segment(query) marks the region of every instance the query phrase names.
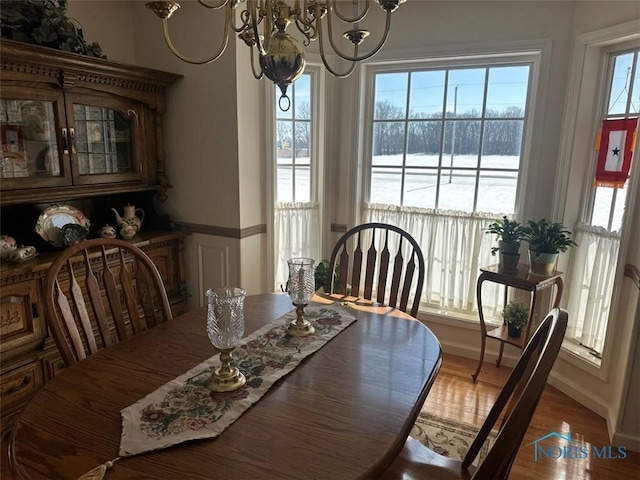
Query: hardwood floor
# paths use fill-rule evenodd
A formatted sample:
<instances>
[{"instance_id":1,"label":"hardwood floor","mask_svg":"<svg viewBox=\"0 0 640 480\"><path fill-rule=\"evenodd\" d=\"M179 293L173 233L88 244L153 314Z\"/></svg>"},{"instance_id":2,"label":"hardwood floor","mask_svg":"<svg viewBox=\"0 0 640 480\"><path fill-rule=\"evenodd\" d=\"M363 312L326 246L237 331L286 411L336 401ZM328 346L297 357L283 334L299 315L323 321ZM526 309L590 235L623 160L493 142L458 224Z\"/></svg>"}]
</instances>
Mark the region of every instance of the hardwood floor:
<instances>
[{"instance_id":1,"label":"hardwood floor","mask_svg":"<svg viewBox=\"0 0 640 480\"><path fill-rule=\"evenodd\" d=\"M548 384L521 445L509 479L518 480L564 479L569 480L623 480L640 479L640 453L628 452L626 459L591 458L594 445L600 450L610 444L605 420ZM494 363L484 363L476 383L470 378L477 364L476 360L449 355L444 355L443 365L424 405L423 411L464 422L481 425L510 373L510 368L502 366L497 368ZM579 445L587 445L590 454L588 458L540 458L535 463L533 446L528 444L552 431L564 435L571 433L571 438ZM565 444L549 439L544 445L548 447ZM618 451L613 446L613 454Z\"/></svg>"}]
</instances>

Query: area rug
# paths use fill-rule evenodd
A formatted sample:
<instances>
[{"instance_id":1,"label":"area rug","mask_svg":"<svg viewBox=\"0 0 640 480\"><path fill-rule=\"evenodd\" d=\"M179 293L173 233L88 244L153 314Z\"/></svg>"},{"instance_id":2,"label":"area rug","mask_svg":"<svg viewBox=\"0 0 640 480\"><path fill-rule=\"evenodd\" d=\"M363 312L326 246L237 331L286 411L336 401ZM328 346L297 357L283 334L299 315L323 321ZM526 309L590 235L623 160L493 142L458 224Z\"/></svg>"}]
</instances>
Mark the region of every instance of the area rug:
<instances>
[{"instance_id":1,"label":"area rug","mask_svg":"<svg viewBox=\"0 0 640 480\"><path fill-rule=\"evenodd\" d=\"M450 458L459 459L463 459L476 436L479 430L475 425L464 423L422 412L421 412L415 423L410 435L421 443L437 453ZM477 466L483 461L487 454L497 435L497 431L493 430L488 437L473 465Z\"/></svg>"}]
</instances>

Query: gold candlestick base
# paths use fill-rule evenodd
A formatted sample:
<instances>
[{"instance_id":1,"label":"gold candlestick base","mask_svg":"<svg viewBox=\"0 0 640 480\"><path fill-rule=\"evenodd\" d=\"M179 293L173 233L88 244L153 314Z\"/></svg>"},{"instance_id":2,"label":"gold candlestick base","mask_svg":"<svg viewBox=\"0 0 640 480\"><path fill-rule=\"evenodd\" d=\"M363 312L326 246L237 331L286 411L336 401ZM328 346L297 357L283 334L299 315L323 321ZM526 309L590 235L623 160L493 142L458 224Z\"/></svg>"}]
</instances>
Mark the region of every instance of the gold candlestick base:
<instances>
[{"instance_id":1,"label":"gold candlestick base","mask_svg":"<svg viewBox=\"0 0 640 480\"><path fill-rule=\"evenodd\" d=\"M311 323L303 318L304 308L307 304L300 304L296 305L296 309L297 319L289 324L287 329L287 333L293 336L297 336L299 337L311 335L315 332L315 328L311 324Z\"/></svg>"},{"instance_id":2,"label":"gold candlestick base","mask_svg":"<svg viewBox=\"0 0 640 480\"><path fill-rule=\"evenodd\" d=\"M246 378L237 368L230 365L232 348L221 350L220 355L221 364L220 367L216 368L207 382L206 386L209 390L217 392L226 392L235 390L243 386L246 382Z\"/></svg>"}]
</instances>

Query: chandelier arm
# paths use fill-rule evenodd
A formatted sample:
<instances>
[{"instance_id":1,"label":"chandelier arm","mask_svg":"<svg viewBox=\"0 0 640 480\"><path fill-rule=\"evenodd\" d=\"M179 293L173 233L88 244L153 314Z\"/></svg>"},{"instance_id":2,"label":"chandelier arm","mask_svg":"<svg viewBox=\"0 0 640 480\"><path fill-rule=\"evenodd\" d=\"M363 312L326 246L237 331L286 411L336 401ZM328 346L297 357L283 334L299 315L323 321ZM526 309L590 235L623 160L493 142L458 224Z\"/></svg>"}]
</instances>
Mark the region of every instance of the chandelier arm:
<instances>
[{"instance_id":1,"label":"chandelier arm","mask_svg":"<svg viewBox=\"0 0 640 480\"><path fill-rule=\"evenodd\" d=\"M312 24L312 18L310 17L309 8L309 1L307 0L303 0L303 3L300 15L298 16L299 20L301 20L303 24L308 25Z\"/></svg>"},{"instance_id":2,"label":"chandelier arm","mask_svg":"<svg viewBox=\"0 0 640 480\"><path fill-rule=\"evenodd\" d=\"M230 27L233 31L237 33L241 33L246 30L247 30L249 26L248 24L242 17L246 10L243 10L240 15L242 24L242 25L238 27L236 21L235 15L232 15L231 19L231 23Z\"/></svg>"},{"instance_id":3,"label":"chandelier arm","mask_svg":"<svg viewBox=\"0 0 640 480\"><path fill-rule=\"evenodd\" d=\"M370 58L380 51L380 50L384 45L388 37L390 29L391 12L387 10L386 17L385 30L382 38L378 45L373 50L366 54L358 57L356 52L354 56L349 56L340 52L333 39L331 24L331 16L328 16L328 35L331 46L335 53L342 58L348 61L354 61L356 62L365 60Z\"/></svg>"},{"instance_id":4,"label":"chandelier arm","mask_svg":"<svg viewBox=\"0 0 640 480\"><path fill-rule=\"evenodd\" d=\"M310 30L308 27L302 27L298 21L296 21L295 24L297 28L302 34L305 37L302 43L306 47L310 46L311 42L315 37L314 37L307 32Z\"/></svg>"},{"instance_id":5,"label":"chandelier arm","mask_svg":"<svg viewBox=\"0 0 640 480\"><path fill-rule=\"evenodd\" d=\"M165 40L170 50L180 59L188 63L198 65L210 63L218 59L226 49L228 42L228 35L231 9L229 3L229 8L226 9L224 34L222 43L218 51L211 57L205 60L199 61L186 56L179 52L173 44L169 36L168 21L167 17L162 19L163 27L163 32Z\"/></svg>"},{"instance_id":6,"label":"chandelier arm","mask_svg":"<svg viewBox=\"0 0 640 480\"><path fill-rule=\"evenodd\" d=\"M317 30L313 23L313 19L309 17L308 4L308 0L303 0L302 7L296 15L295 25L299 32L305 36L305 40L303 42L304 46L309 46L311 41L315 40L317 37ZM299 8L299 0L296 0L296 4Z\"/></svg>"},{"instance_id":7,"label":"chandelier arm","mask_svg":"<svg viewBox=\"0 0 640 480\"><path fill-rule=\"evenodd\" d=\"M302 19L299 18L295 20L295 24L298 30L298 31L305 36L305 40L303 41L305 46L309 46L311 41L317 38L317 30L314 25L306 22Z\"/></svg>"},{"instance_id":8,"label":"chandelier arm","mask_svg":"<svg viewBox=\"0 0 640 480\"><path fill-rule=\"evenodd\" d=\"M256 73L256 69L254 59L254 46L250 47L250 60L252 71L253 74L256 80L260 80L264 75L262 68L260 68L260 74Z\"/></svg>"},{"instance_id":9,"label":"chandelier arm","mask_svg":"<svg viewBox=\"0 0 640 480\"><path fill-rule=\"evenodd\" d=\"M203 6L210 9L219 9L225 6L230 1L228 0L221 0L219 4L215 5L210 5L203 0L198 0L199 3Z\"/></svg>"},{"instance_id":10,"label":"chandelier arm","mask_svg":"<svg viewBox=\"0 0 640 480\"><path fill-rule=\"evenodd\" d=\"M270 48L271 39L272 19L273 14L270 1L267 2L267 6L264 19L265 21L264 28L265 38L264 42L259 34L258 25L263 18L259 18L259 13L256 0L247 0L247 7L249 14L250 28L253 28L254 37L258 51L260 56L265 56Z\"/></svg>"},{"instance_id":11,"label":"chandelier arm","mask_svg":"<svg viewBox=\"0 0 640 480\"><path fill-rule=\"evenodd\" d=\"M360 21L364 19L368 12L370 4L370 0L365 0L365 7L361 15L353 18L348 18L340 13L338 6L338 0L331 0L332 6L331 8L335 13L338 18L344 22L352 24ZM346 2L342 2L343 4Z\"/></svg>"},{"instance_id":12,"label":"chandelier arm","mask_svg":"<svg viewBox=\"0 0 640 480\"><path fill-rule=\"evenodd\" d=\"M339 73L330 66L327 61L325 54L323 40L322 28L321 24L321 20L319 18L318 31L319 45L320 55L323 63L326 69L334 76L340 78L344 78L350 75L354 70L357 62L353 61L347 71L343 73ZM358 45L354 45L354 56L355 54L357 57Z\"/></svg>"}]
</instances>

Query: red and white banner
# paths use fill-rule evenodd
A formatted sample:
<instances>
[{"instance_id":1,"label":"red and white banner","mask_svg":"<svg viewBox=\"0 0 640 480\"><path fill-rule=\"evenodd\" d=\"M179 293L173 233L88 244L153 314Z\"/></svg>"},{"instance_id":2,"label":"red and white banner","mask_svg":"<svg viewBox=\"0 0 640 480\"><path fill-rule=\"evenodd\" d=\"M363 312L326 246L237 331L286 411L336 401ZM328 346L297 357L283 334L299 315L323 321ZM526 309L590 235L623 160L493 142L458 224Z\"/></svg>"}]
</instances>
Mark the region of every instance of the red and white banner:
<instances>
[{"instance_id":1,"label":"red and white banner","mask_svg":"<svg viewBox=\"0 0 640 480\"><path fill-rule=\"evenodd\" d=\"M596 173L594 185L608 187L623 188L629 173L636 141L638 118L629 118L627 119L604 120L600 134L596 144L598 155Z\"/></svg>"}]
</instances>

